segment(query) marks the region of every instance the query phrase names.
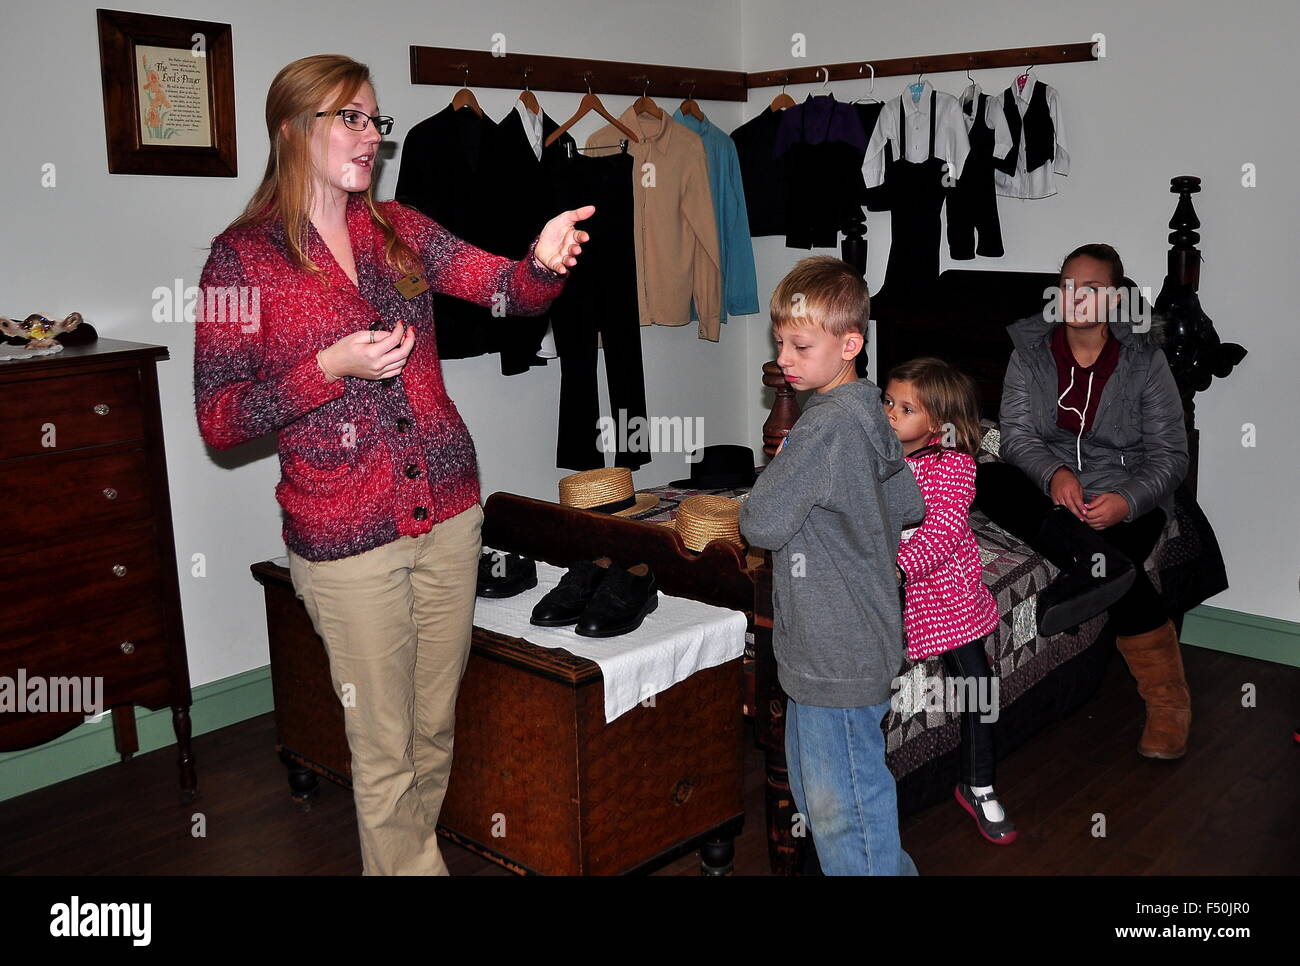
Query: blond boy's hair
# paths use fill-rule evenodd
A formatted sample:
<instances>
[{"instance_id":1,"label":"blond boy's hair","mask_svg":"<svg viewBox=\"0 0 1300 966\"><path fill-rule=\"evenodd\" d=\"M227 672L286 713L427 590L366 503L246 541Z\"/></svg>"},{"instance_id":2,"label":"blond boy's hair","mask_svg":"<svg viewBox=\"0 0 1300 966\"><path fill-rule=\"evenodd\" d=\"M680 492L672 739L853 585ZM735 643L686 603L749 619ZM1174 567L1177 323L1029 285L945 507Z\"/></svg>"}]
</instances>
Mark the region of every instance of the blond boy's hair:
<instances>
[{"instance_id":1,"label":"blond boy's hair","mask_svg":"<svg viewBox=\"0 0 1300 966\"><path fill-rule=\"evenodd\" d=\"M855 331L866 338L870 307L869 291L866 281L841 259L826 255L802 258L776 287L771 297L769 309L774 330L789 327L819 326L836 338Z\"/></svg>"}]
</instances>

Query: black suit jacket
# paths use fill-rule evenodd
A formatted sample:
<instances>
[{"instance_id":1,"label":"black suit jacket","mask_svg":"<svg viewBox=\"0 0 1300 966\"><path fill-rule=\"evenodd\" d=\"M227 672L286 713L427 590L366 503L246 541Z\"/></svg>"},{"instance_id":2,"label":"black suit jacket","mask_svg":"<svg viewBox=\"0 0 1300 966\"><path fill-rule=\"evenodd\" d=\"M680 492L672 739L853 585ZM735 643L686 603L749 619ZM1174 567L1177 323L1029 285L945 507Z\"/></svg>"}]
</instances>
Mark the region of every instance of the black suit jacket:
<instances>
[{"instance_id":1,"label":"black suit jacket","mask_svg":"<svg viewBox=\"0 0 1300 966\"><path fill-rule=\"evenodd\" d=\"M751 236L785 235L787 226L787 183L784 163L773 157L775 139L782 120L782 113L768 108L732 132L731 137L736 146L748 216Z\"/></svg>"},{"instance_id":2,"label":"black suit jacket","mask_svg":"<svg viewBox=\"0 0 1300 966\"><path fill-rule=\"evenodd\" d=\"M454 234L487 251L515 259L523 257L543 225L558 212L547 212L548 190L520 120L514 109L500 125L466 107L456 111L449 106L414 126L404 141L395 198L436 220ZM434 293L435 331L441 358L465 358L491 352L502 352L502 374L516 374L545 363L535 352L548 325L548 316L496 318L490 310L441 293ZM543 116L543 139L558 127L549 117ZM563 151L565 140L573 142L567 134L545 151Z\"/></svg>"},{"instance_id":3,"label":"black suit jacket","mask_svg":"<svg viewBox=\"0 0 1300 966\"><path fill-rule=\"evenodd\" d=\"M488 116L480 116L467 106L456 111L450 106L414 126L404 140L395 199L420 211L459 237L487 251L494 250L490 219L483 216L482 206L490 197L490 161L496 125ZM466 358L491 351L489 336L492 319L490 310L441 293L433 294L433 304L438 351L441 358Z\"/></svg>"},{"instance_id":4,"label":"black suit jacket","mask_svg":"<svg viewBox=\"0 0 1300 966\"><path fill-rule=\"evenodd\" d=\"M535 156L518 111L513 108L497 127L492 162L492 222L499 253L515 259L524 257L533 241L547 222L557 214L550 200L552 193L546 175L546 162L555 155L562 155L574 141L567 132L547 147L545 141L559 125L543 112L542 119L543 156L541 161ZM551 319L547 312L541 316L497 319L495 342L501 354L501 370L506 376L525 372L532 366L543 366L548 361L535 355Z\"/></svg>"}]
</instances>

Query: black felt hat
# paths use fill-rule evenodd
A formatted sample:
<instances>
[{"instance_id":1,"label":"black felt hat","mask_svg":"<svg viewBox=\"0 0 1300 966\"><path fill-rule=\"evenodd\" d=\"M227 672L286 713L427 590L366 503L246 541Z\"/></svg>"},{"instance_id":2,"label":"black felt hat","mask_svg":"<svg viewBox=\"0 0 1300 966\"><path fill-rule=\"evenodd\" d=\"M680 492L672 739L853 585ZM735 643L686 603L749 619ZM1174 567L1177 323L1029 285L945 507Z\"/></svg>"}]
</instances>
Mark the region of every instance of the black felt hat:
<instances>
[{"instance_id":1,"label":"black felt hat","mask_svg":"<svg viewBox=\"0 0 1300 966\"><path fill-rule=\"evenodd\" d=\"M749 447L733 444L719 444L704 447L699 460L691 465L690 478L671 481L669 485L681 488L704 489L727 489L752 486L756 477L754 451Z\"/></svg>"}]
</instances>

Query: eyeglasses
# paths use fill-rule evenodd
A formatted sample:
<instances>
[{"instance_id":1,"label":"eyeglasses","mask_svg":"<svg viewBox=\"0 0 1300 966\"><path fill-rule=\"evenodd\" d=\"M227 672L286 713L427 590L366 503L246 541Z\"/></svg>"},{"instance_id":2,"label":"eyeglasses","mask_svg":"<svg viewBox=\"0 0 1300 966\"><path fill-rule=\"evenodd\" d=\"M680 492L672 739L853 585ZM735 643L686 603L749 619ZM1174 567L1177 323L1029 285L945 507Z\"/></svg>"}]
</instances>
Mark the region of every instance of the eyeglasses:
<instances>
[{"instance_id":1,"label":"eyeglasses","mask_svg":"<svg viewBox=\"0 0 1300 966\"><path fill-rule=\"evenodd\" d=\"M350 109L341 109L333 111L316 112L315 117L338 115L342 117L345 125L350 129L356 131L364 131L369 123L373 120L380 135L387 135L391 132L394 120L391 116L370 116L361 111Z\"/></svg>"}]
</instances>

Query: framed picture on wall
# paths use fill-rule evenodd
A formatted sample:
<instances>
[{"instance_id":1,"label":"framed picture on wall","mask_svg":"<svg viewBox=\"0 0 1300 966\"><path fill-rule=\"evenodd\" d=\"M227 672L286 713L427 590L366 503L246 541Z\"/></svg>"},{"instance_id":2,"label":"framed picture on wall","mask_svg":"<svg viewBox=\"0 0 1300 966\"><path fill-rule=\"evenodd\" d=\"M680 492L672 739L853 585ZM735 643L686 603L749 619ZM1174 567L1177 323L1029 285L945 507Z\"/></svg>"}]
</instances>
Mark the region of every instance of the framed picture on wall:
<instances>
[{"instance_id":1,"label":"framed picture on wall","mask_svg":"<svg viewBox=\"0 0 1300 966\"><path fill-rule=\"evenodd\" d=\"M97 15L103 89L109 173L225 177L237 176L231 25L226 24L98 9Z\"/></svg>"}]
</instances>

